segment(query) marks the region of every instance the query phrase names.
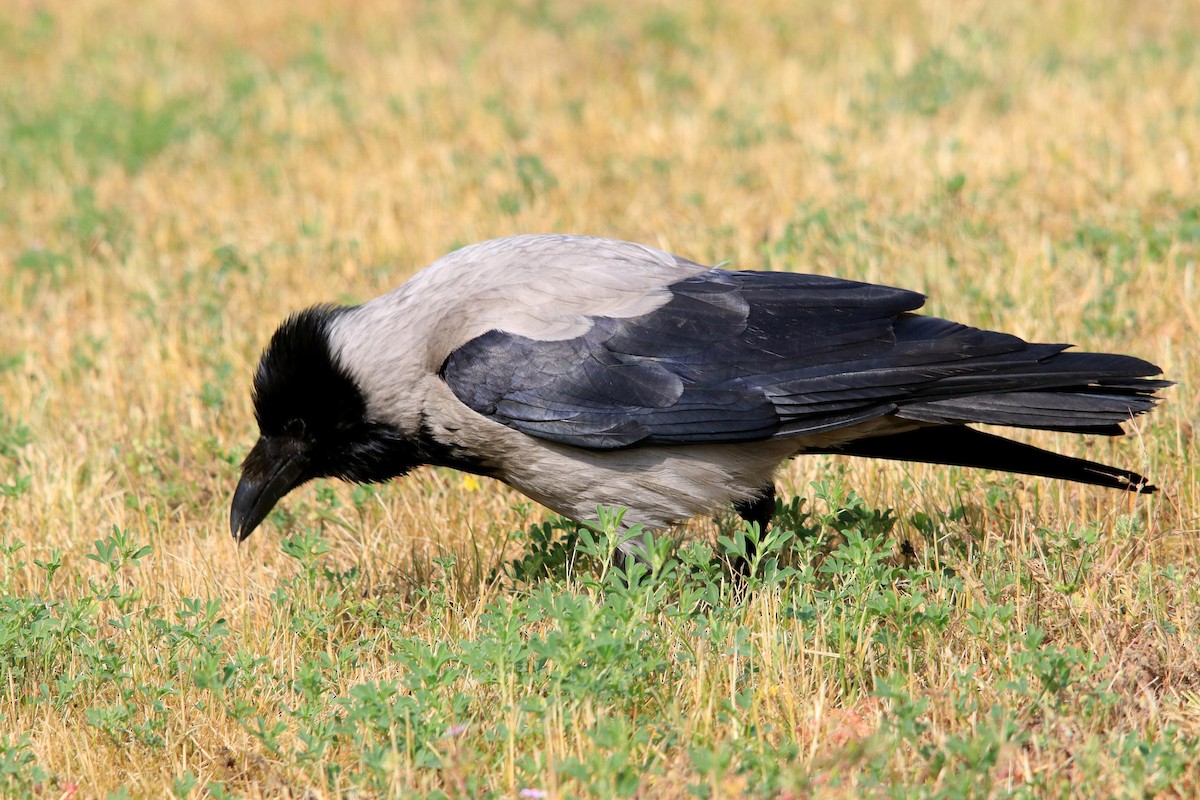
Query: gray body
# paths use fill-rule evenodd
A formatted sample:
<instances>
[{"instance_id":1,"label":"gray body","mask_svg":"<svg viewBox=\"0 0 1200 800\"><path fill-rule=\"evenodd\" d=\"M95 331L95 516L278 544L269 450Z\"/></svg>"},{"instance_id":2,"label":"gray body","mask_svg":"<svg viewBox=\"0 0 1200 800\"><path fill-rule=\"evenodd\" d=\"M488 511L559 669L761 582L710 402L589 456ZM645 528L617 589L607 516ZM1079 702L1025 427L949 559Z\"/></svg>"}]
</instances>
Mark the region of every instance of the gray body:
<instances>
[{"instance_id":1,"label":"gray body","mask_svg":"<svg viewBox=\"0 0 1200 800\"><path fill-rule=\"evenodd\" d=\"M672 298L668 286L711 269L653 248L626 242L579 236L528 235L483 242L458 250L436 261L395 290L339 316L330 331L334 352L364 390L371 415L415 434L424 418L433 437L441 444L477 455L492 474L553 511L579 521L595 519L598 505L627 507L624 523L664 528L760 495L782 462L812 446L834 444L872 432L908 430L916 423L886 418L808 436L758 442L703 445L652 445L616 450L590 450L536 438L485 417L463 404L437 372L455 350L488 331L499 330L545 341L574 338L588 332L595 317L636 318L657 310Z\"/></svg>"}]
</instances>

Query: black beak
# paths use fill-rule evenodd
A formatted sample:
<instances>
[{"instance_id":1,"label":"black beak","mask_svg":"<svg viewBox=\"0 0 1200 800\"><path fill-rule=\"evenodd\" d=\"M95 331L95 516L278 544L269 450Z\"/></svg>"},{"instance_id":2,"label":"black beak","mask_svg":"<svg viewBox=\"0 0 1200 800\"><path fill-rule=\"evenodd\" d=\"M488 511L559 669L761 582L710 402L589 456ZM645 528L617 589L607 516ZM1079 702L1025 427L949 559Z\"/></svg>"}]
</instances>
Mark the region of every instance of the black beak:
<instances>
[{"instance_id":1,"label":"black beak","mask_svg":"<svg viewBox=\"0 0 1200 800\"><path fill-rule=\"evenodd\" d=\"M305 448L295 440L283 437L269 437L263 436L254 446L242 465L242 476L232 500L230 516L230 527L233 537L239 542L247 538L279 501L292 490L307 480L306 471L309 461Z\"/></svg>"}]
</instances>

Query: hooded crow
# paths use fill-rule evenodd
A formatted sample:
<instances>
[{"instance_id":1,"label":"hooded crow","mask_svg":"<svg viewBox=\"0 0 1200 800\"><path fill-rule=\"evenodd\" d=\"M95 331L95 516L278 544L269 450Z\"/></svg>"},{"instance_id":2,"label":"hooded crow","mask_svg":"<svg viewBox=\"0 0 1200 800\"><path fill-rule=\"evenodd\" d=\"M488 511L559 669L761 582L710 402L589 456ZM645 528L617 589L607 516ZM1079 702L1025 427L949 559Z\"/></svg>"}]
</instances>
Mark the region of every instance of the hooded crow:
<instances>
[{"instance_id":1,"label":"hooded crow","mask_svg":"<svg viewBox=\"0 0 1200 800\"><path fill-rule=\"evenodd\" d=\"M443 257L391 292L356 307L318 306L292 315L274 332L254 375L253 401L261 436L245 459L229 519L234 538L245 539L282 497L311 478L332 477L359 483L388 481L423 465L446 466L501 480L554 511L577 521L595 520L598 506L625 507L624 524L659 529L733 505L742 517L765 526L774 510L773 474L782 462L803 453L833 453L1003 470L1145 493L1155 488L1135 472L1050 452L966 427L972 423L1106 435L1122 435L1121 422L1154 408L1160 368L1133 356L1071 351L916 313L925 299L917 292L816 275L717 269L635 243L571 235L525 235L473 244ZM624 554L640 554L636 542Z\"/></svg>"}]
</instances>

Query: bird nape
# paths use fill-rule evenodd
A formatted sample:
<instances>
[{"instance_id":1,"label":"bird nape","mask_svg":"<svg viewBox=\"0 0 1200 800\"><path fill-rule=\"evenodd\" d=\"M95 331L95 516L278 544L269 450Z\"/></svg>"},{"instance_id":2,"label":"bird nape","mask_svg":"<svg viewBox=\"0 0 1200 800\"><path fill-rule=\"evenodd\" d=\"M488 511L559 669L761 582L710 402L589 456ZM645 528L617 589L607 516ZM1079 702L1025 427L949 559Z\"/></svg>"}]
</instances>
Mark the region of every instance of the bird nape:
<instances>
[{"instance_id":1,"label":"bird nape","mask_svg":"<svg viewBox=\"0 0 1200 800\"><path fill-rule=\"evenodd\" d=\"M1123 434L1122 423L1155 407L1161 369L1135 356L1074 351L914 313L925 301L917 292L815 275L715 269L639 244L580 236L530 235L481 242L442 257L390 293L353 307L318 306L291 316L275 333L262 356L254 380L254 405L261 436L244 461L229 520L234 537L244 540L287 492L315 477L336 477L355 482L384 482L423 465L447 466L501 480L551 509L580 522L595 519L598 506L626 508L623 524L659 529L732 505L743 518L766 525L774 508L773 474L783 461L804 453L832 453L995 469L1145 493L1155 489L1138 473L1044 450L967 427L982 424L1111 436ZM642 557L639 542L629 542L622 554Z\"/></svg>"}]
</instances>

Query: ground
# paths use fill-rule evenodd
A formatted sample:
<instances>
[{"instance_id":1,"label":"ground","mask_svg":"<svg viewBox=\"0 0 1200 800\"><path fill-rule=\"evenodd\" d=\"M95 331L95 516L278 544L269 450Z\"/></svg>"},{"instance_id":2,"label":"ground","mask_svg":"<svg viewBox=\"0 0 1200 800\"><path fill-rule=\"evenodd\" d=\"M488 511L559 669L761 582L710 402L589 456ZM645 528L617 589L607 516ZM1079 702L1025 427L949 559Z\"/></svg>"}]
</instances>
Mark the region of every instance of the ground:
<instances>
[{"instance_id":1,"label":"ground","mask_svg":"<svg viewBox=\"0 0 1200 800\"><path fill-rule=\"evenodd\" d=\"M1200 244L1200 6L1190 2L755 2L743 3L455 2L125 3L114 0L14 1L0 10L0 791L14 797L524 797L1193 796L1200 788L1200 469L1192 455L1200 413L1196 263ZM367 300L453 247L495 235L562 230L638 240L708 263L817 272L923 290L932 312L1034 338L1135 354L1160 364L1178 385L1120 441L1028 434L1025 440L1147 473L1163 490L1148 497L986 472L827 458L800 459L780 477L781 519L749 586L729 581L725 564L744 542L731 520L701 521L662 543L656 576L629 584L606 565L612 537L578 532L498 483L434 469L376 489L320 482L290 496L246 544L233 543L226 518L239 462L256 437L248 391L255 359L283 315L316 302Z\"/></svg>"}]
</instances>

